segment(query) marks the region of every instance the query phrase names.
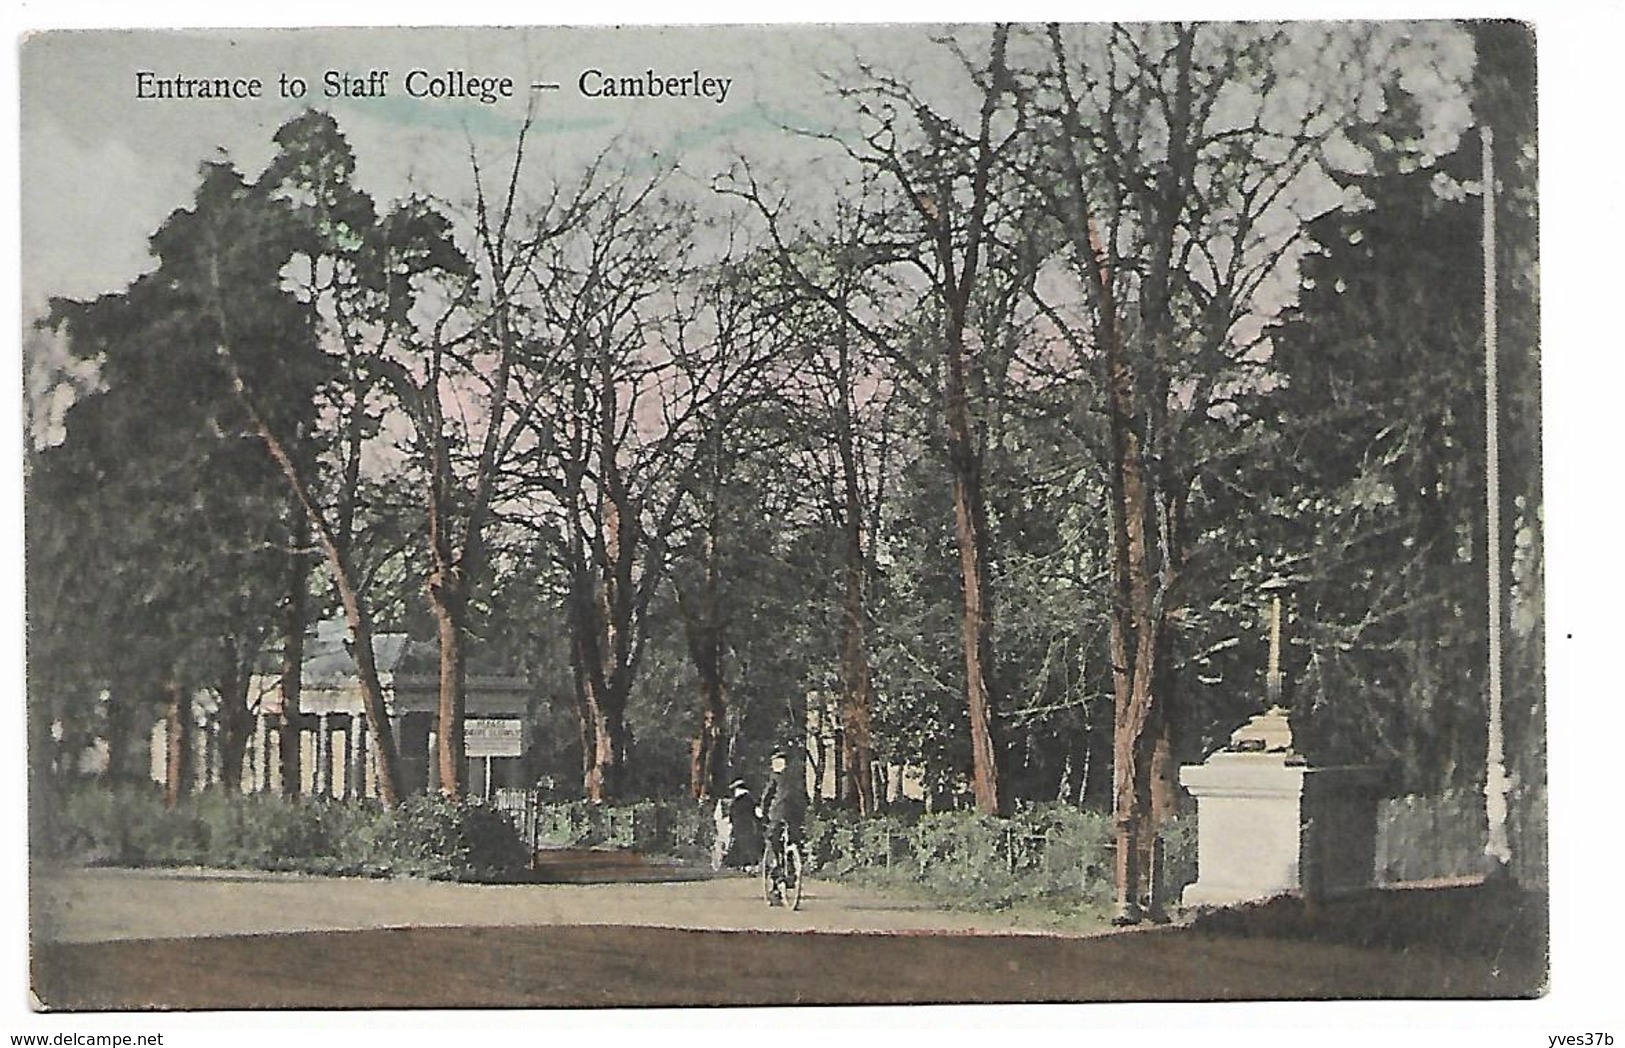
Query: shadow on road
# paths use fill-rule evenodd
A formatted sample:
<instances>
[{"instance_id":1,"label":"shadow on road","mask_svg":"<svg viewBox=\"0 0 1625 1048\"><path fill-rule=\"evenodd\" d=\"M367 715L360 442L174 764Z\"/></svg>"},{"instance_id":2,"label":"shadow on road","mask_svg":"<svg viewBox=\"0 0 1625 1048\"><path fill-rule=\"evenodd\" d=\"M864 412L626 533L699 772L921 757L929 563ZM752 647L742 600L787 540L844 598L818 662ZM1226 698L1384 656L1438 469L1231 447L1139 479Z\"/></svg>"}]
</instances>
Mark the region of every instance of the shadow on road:
<instances>
[{"instance_id":1,"label":"shadow on road","mask_svg":"<svg viewBox=\"0 0 1625 1048\"><path fill-rule=\"evenodd\" d=\"M629 851L577 848L543 848L537 850L530 869L513 879L522 883L556 883L579 884L608 883L648 883L703 880L721 875L707 866L671 859L650 857Z\"/></svg>"},{"instance_id":2,"label":"shadow on road","mask_svg":"<svg viewBox=\"0 0 1625 1048\"><path fill-rule=\"evenodd\" d=\"M1528 893L1476 888L1377 893L1311 908L1294 899L1208 915L1188 925L1081 938L992 934L725 931L607 925L417 928L35 945L32 985L48 1010L335 1008L594 1007L867 1003L1180 1001L1384 998L1410 999L1528 997L1544 992L1547 970L1544 901Z\"/></svg>"}]
</instances>

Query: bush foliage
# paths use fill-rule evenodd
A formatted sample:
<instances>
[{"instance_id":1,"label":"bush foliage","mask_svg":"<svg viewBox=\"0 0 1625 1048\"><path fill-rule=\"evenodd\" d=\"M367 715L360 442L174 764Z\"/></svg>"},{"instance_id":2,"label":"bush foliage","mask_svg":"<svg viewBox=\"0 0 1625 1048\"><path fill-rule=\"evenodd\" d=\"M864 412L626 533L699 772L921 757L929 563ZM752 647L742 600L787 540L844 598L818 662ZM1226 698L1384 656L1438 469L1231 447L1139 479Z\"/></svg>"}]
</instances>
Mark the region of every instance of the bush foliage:
<instances>
[{"instance_id":1,"label":"bush foliage","mask_svg":"<svg viewBox=\"0 0 1625 1048\"><path fill-rule=\"evenodd\" d=\"M939 902L976 908L1000 908L1029 904L1069 910L1098 909L1108 903L1112 889L1112 835L1108 816L1063 805L1027 806L1009 820L963 811L929 814L889 814L865 818L841 810L812 815L805 829L809 867L819 876L920 891ZM542 806L537 812L538 840L556 846L612 847L695 858L709 855L715 828L710 804L647 802L624 807L597 807L580 802ZM1195 877L1194 820L1173 822L1165 828L1165 885L1174 895Z\"/></svg>"},{"instance_id":2,"label":"bush foliage","mask_svg":"<svg viewBox=\"0 0 1625 1048\"><path fill-rule=\"evenodd\" d=\"M439 797L416 796L392 810L370 801L343 801L205 792L168 809L156 789L121 787L114 789L88 788L68 793L54 829L57 840L35 842L38 853L104 865L171 866L192 865L376 876L404 875L451 879L482 879L524 866L529 856L513 826L501 812L477 803L452 804Z\"/></svg>"},{"instance_id":3,"label":"bush foliage","mask_svg":"<svg viewBox=\"0 0 1625 1048\"><path fill-rule=\"evenodd\" d=\"M687 801L673 802L646 801L624 806L604 806L575 801L540 806L537 813L537 839L542 845L615 848L695 860L709 856L716 829L712 803Z\"/></svg>"},{"instance_id":4,"label":"bush foliage","mask_svg":"<svg viewBox=\"0 0 1625 1048\"><path fill-rule=\"evenodd\" d=\"M1112 889L1112 836L1109 817L1059 804L1025 808L1006 820L969 812L946 812L913 818L893 816L863 819L846 812L831 813L811 821L807 844L814 868L824 875L881 885L917 889L939 901L975 908L1004 908L1021 905L1038 905L1063 911L1099 910L1109 902Z\"/></svg>"},{"instance_id":5,"label":"bush foliage","mask_svg":"<svg viewBox=\"0 0 1625 1048\"><path fill-rule=\"evenodd\" d=\"M344 801L206 792L167 810L157 789L128 787L74 790L65 797L52 841L36 841L37 853L103 865L170 866L197 865L351 875L485 879L523 868L529 859L523 836L504 813L480 803L452 804L436 796L414 796L391 811L372 801ZM966 812L887 814L864 819L843 810L816 814L808 820L804 841L809 866L818 876L921 892L938 902L977 909L1035 905L1061 911L1096 910L1109 902L1112 880L1112 835L1108 816L1061 805L1026 807L1007 820ZM698 860L709 856L715 831L712 804L680 800L613 807L574 802L538 806L534 812L536 839L541 846L605 847ZM1174 894L1194 877L1194 820L1172 823L1166 830L1166 886Z\"/></svg>"}]
</instances>

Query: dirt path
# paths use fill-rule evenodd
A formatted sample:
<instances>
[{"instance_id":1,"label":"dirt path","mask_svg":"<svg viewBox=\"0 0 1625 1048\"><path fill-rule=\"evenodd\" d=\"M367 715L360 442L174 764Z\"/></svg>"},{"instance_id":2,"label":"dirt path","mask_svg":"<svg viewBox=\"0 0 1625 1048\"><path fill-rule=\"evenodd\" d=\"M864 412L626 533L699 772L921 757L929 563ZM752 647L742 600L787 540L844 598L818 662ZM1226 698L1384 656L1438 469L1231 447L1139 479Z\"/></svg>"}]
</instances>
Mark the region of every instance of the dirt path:
<instances>
[{"instance_id":1,"label":"dirt path","mask_svg":"<svg viewBox=\"0 0 1625 1048\"><path fill-rule=\"evenodd\" d=\"M1175 927L1093 935L1036 934L1001 916L946 913L823 882L814 882L800 913L769 910L748 877L674 882L487 886L190 871L63 870L38 878L31 986L47 1010L424 1008L871 1003L1514 997L1540 993L1546 979L1544 897L1467 888L1381 892L1311 908L1292 898Z\"/></svg>"},{"instance_id":2,"label":"dirt path","mask_svg":"<svg viewBox=\"0 0 1625 1048\"><path fill-rule=\"evenodd\" d=\"M810 880L799 912L766 907L755 879L741 875L647 883L481 885L423 881L338 878L212 870L61 869L36 877L35 939L62 942L91 942L416 927L508 927L618 925L714 930L861 932L936 930L960 933L1029 933L1043 930L1010 915L950 912L831 882Z\"/></svg>"}]
</instances>

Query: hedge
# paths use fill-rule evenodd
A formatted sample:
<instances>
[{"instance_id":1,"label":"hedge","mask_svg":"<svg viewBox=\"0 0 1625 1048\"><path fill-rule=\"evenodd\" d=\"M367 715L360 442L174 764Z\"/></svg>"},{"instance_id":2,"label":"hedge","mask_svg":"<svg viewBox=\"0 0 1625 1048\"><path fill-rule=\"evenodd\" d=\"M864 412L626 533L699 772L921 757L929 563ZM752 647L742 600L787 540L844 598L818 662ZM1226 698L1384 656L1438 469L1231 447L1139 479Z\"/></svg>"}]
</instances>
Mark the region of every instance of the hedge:
<instances>
[{"instance_id":1,"label":"hedge","mask_svg":"<svg viewBox=\"0 0 1625 1048\"><path fill-rule=\"evenodd\" d=\"M841 810L811 815L806 826L806 851L810 870L822 877L918 888L941 901L981 908L1031 903L1069 908L1105 906L1113 888L1112 836L1109 817L1056 804L1027 807L1007 820L965 811L912 816L888 814L863 818ZM622 807L594 806L579 802L539 806L535 814L539 844L556 846L623 848L696 860L709 856L715 830L711 804L646 802ZM1172 898L1195 876L1194 820L1178 820L1165 827L1165 887Z\"/></svg>"},{"instance_id":2,"label":"hedge","mask_svg":"<svg viewBox=\"0 0 1625 1048\"><path fill-rule=\"evenodd\" d=\"M501 812L477 803L452 804L439 797L417 796L390 810L373 801L347 801L209 792L183 799L175 808L166 808L159 791L138 786L112 788L86 787L66 794L59 817L51 821L53 840L34 842L38 854L100 865L165 866L194 865L378 876L407 875L454 879L489 877L526 866L529 856L512 823Z\"/></svg>"},{"instance_id":3,"label":"hedge","mask_svg":"<svg viewBox=\"0 0 1625 1048\"><path fill-rule=\"evenodd\" d=\"M392 810L373 802L205 792L167 809L158 790L129 786L112 790L90 786L68 793L52 826L53 841L35 841L36 853L95 864L166 866L197 865L339 874L474 879L498 878L528 865L528 848L515 819L479 802L452 804L439 797L414 796ZM1033 904L1062 909L1102 908L1111 898L1112 838L1109 817L1060 805L1027 806L1008 820L967 812L859 817L843 810L814 814L805 828L808 866L818 876L917 889L943 902L980 908ZM532 810L537 845L625 849L698 861L709 858L715 831L712 803L648 801L626 806L594 806L581 802L541 805ZM1195 876L1194 819L1165 827L1165 886L1171 898Z\"/></svg>"}]
</instances>

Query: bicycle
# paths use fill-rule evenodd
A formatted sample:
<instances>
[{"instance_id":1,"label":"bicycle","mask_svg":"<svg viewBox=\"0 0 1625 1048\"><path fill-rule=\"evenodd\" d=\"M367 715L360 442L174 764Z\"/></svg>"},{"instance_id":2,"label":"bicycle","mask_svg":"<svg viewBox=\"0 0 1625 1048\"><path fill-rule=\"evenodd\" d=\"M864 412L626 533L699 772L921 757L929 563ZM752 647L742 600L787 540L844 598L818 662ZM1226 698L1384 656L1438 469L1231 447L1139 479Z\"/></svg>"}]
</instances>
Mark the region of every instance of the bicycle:
<instances>
[{"instance_id":1,"label":"bicycle","mask_svg":"<svg viewBox=\"0 0 1625 1048\"><path fill-rule=\"evenodd\" d=\"M765 845L761 868L764 896L770 906L783 905L792 910L799 909L804 884L802 851L786 826L781 829L777 841L770 837Z\"/></svg>"}]
</instances>

